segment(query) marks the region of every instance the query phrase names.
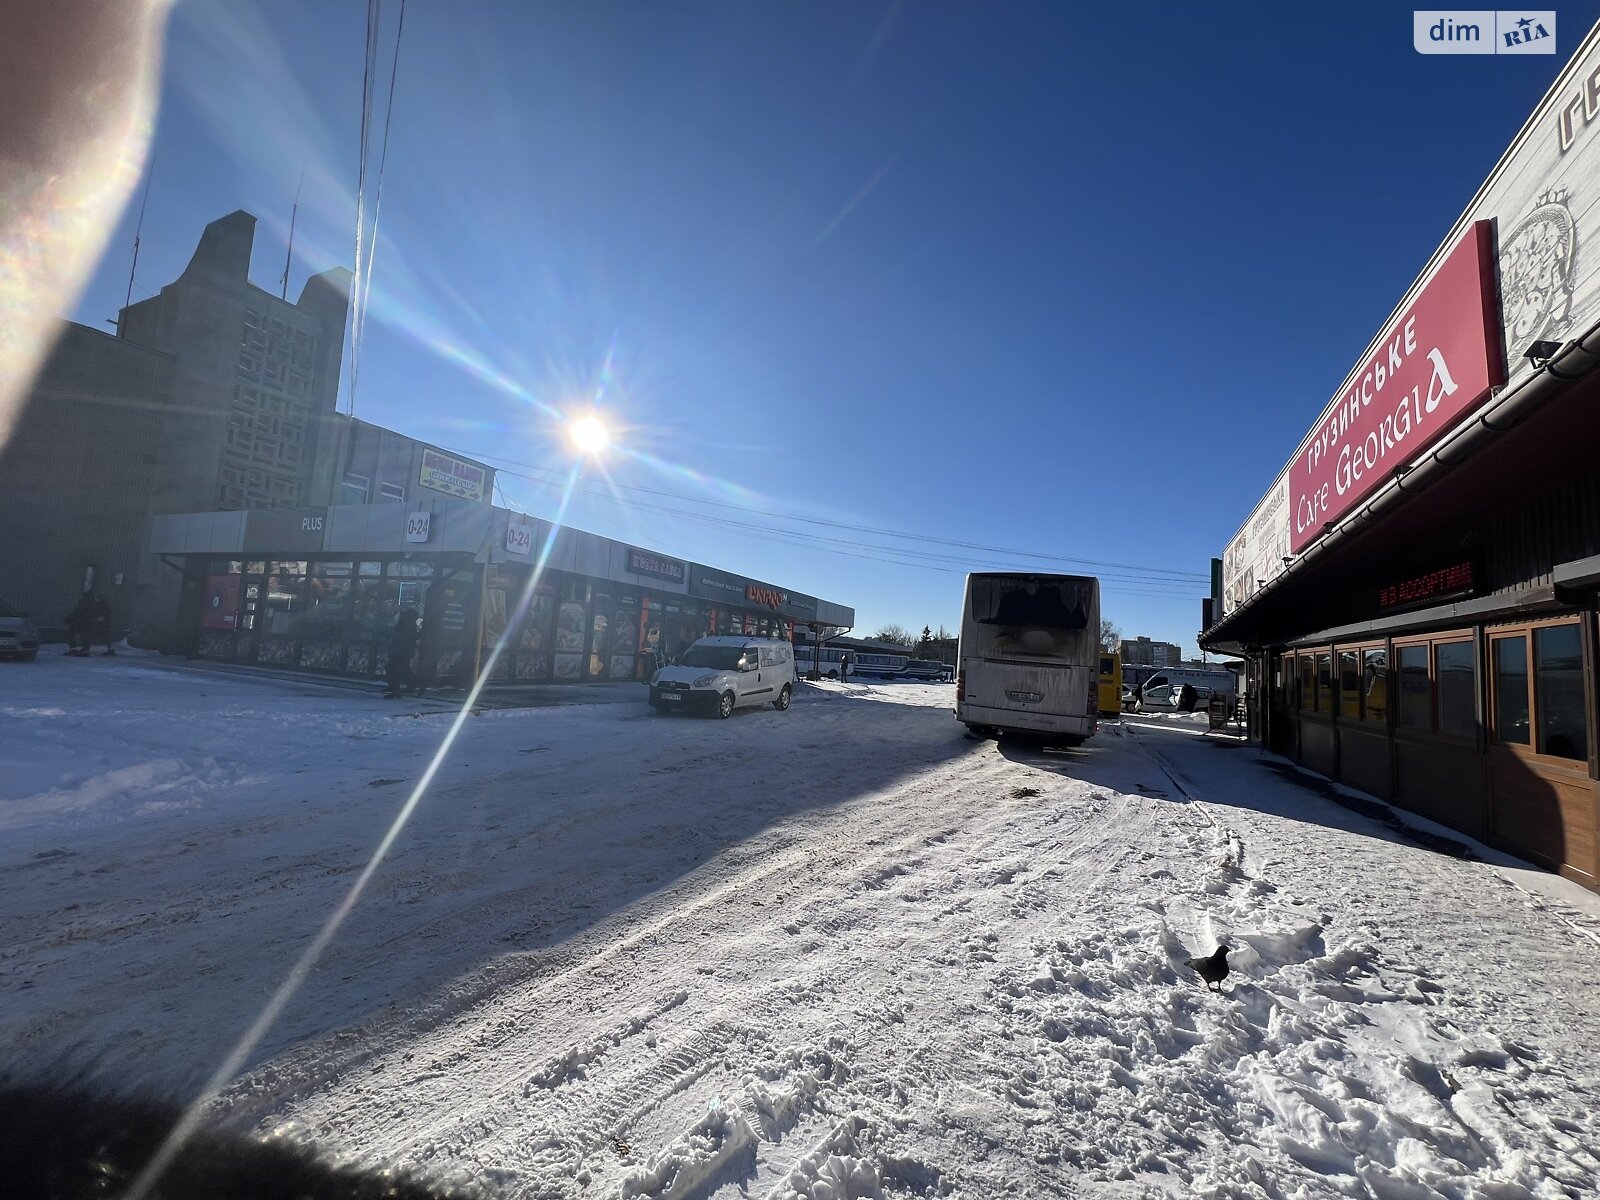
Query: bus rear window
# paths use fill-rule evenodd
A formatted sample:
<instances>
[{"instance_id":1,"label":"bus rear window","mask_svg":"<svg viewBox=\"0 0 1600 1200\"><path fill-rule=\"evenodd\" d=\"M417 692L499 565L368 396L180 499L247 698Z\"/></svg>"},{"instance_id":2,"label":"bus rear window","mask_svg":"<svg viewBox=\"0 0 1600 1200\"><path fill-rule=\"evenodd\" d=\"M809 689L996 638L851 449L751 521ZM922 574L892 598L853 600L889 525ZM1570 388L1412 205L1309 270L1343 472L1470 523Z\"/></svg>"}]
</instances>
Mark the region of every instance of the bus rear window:
<instances>
[{"instance_id":1,"label":"bus rear window","mask_svg":"<svg viewBox=\"0 0 1600 1200\"><path fill-rule=\"evenodd\" d=\"M980 578L972 581L972 618L982 624L1040 629L1081 630L1088 626L1089 583L1037 582L1024 579Z\"/></svg>"}]
</instances>

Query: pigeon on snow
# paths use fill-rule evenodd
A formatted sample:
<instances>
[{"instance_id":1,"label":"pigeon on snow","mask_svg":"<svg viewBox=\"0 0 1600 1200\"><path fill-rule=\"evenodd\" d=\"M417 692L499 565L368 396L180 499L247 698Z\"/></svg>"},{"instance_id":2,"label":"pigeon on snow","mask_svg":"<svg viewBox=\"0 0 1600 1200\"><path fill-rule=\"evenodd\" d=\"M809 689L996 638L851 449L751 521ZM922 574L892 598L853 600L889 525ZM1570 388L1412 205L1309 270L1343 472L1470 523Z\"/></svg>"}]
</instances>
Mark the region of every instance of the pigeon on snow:
<instances>
[{"instance_id":1,"label":"pigeon on snow","mask_svg":"<svg viewBox=\"0 0 1600 1200\"><path fill-rule=\"evenodd\" d=\"M1227 957L1230 952L1230 947L1222 943L1211 956L1187 959L1185 964L1196 971L1206 983L1209 990L1220 990L1219 985L1227 976L1229 972Z\"/></svg>"}]
</instances>

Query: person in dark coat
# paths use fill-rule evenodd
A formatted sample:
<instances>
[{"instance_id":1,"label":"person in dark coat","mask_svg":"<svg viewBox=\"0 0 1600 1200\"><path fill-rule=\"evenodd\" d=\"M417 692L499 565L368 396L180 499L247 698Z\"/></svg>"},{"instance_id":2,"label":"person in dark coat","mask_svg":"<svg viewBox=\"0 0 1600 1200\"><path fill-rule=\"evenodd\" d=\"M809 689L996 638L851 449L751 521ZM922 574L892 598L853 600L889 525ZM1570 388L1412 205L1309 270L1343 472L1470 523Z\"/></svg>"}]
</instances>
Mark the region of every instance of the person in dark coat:
<instances>
[{"instance_id":1,"label":"person in dark coat","mask_svg":"<svg viewBox=\"0 0 1600 1200\"><path fill-rule=\"evenodd\" d=\"M89 646L96 644L104 645L106 655L114 655L115 651L112 642L112 632L111 611L108 602L99 593L93 593L90 598L88 615L89 619L88 635L85 641L84 652L87 656Z\"/></svg>"},{"instance_id":2,"label":"person in dark coat","mask_svg":"<svg viewBox=\"0 0 1600 1200\"><path fill-rule=\"evenodd\" d=\"M93 598L89 592L82 593L76 603L65 619L68 635L68 649L65 653L70 656L87 657L93 625Z\"/></svg>"},{"instance_id":3,"label":"person in dark coat","mask_svg":"<svg viewBox=\"0 0 1600 1200\"><path fill-rule=\"evenodd\" d=\"M415 681L412 664L419 638L419 634L416 609L408 605L400 609L387 644L387 698L397 697L415 688Z\"/></svg>"},{"instance_id":4,"label":"person in dark coat","mask_svg":"<svg viewBox=\"0 0 1600 1200\"><path fill-rule=\"evenodd\" d=\"M1186 682L1180 685L1177 706L1179 711L1192 713L1195 709L1198 698L1198 692L1192 684Z\"/></svg>"}]
</instances>

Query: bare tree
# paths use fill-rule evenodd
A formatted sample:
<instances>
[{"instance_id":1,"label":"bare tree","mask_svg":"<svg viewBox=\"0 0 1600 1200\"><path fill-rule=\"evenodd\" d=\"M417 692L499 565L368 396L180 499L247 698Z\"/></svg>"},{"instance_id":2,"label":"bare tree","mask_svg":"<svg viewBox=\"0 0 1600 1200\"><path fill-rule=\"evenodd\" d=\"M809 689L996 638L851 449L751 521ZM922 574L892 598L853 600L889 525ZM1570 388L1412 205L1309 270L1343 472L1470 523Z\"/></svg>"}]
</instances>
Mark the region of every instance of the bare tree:
<instances>
[{"instance_id":1,"label":"bare tree","mask_svg":"<svg viewBox=\"0 0 1600 1200\"><path fill-rule=\"evenodd\" d=\"M905 628L896 624L885 624L874 636L875 640L901 645L910 648L915 644L915 637Z\"/></svg>"},{"instance_id":2,"label":"bare tree","mask_svg":"<svg viewBox=\"0 0 1600 1200\"><path fill-rule=\"evenodd\" d=\"M1100 648L1104 651L1115 651L1122 638L1121 630L1109 619L1102 618L1100 622L1099 639Z\"/></svg>"}]
</instances>

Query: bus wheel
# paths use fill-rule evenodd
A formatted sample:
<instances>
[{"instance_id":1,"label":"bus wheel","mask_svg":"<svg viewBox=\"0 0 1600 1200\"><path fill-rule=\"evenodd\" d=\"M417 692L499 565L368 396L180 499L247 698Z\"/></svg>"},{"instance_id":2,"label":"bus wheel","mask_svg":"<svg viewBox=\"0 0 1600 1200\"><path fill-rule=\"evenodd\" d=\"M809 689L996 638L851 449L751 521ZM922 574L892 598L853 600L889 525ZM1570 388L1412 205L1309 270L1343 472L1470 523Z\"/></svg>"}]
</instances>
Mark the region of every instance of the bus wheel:
<instances>
[{"instance_id":1,"label":"bus wheel","mask_svg":"<svg viewBox=\"0 0 1600 1200\"><path fill-rule=\"evenodd\" d=\"M791 687L786 684L781 690L778 698L772 702L772 706L780 712L789 710L792 696Z\"/></svg>"},{"instance_id":2,"label":"bus wheel","mask_svg":"<svg viewBox=\"0 0 1600 1200\"><path fill-rule=\"evenodd\" d=\"M827 679L836 681L839 677L837 670L832 670L827 673Z\"/></svg>"},{"instance_id":3,"label":"bus wheel","mask_svg":"<svg viewBox=\"0 0 1600 1200\"><path fill-rule=\"evenodd\" d=\"M730 717L734 709L735 703L735 696L731 691L723 693L719 700L718 715L720 719L726 719Z\"/></svg>"}]
</instances>

